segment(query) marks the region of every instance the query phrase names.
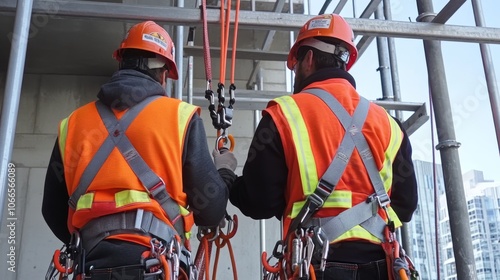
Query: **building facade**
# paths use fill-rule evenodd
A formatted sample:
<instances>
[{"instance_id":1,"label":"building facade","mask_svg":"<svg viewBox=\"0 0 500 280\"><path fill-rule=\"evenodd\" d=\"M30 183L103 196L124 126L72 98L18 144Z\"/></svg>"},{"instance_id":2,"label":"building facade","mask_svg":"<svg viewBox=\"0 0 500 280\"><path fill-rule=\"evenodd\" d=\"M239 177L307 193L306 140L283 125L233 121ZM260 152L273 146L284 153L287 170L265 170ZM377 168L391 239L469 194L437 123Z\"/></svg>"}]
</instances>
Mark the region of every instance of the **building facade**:
<instances>
[{"instance_id":1,"label":"building facade","mask_svg":"<svg viewBox=\"0 0 500 280\"><path fill-rule=\"evenodd\" d=\"M436 198L444 194L444 184L441 165L436 164L435 166L430 162L417 160L413 161L415 169L418 187L419 202L416 210L410 223L406 224L411 242L411 248L407 249L420 275L420 280L426 280L437 279L437 272L441 267L437 265L438 261L438 257L436 253L436 209L440 209L436 205ZM434 185L438 186L436 187L437 193L435 191Z\"/></svg>"},{"instance_id":2,"label":"building facade","mask_svg":"<svg viewBox=\"0 0 500 280\"><path fill-rule=\"evenodd\" d=\"M500 279L500 234L499 230L500 218L500 183L491 181L485 180L482 171L473 170L463 175L468 213L468 217L464 218L464 222L469 222L471 230L471 236L474 253L477 279L484 280L493 280ZM447 205L446 203L440 203L440 239L439 241L442 246L440 252L444 269L443 279L450 280L457 279L454 259L452 239L449 224ZM445 202L444 194L440 199L441 202Z\"/></svg>"}]
</instances>

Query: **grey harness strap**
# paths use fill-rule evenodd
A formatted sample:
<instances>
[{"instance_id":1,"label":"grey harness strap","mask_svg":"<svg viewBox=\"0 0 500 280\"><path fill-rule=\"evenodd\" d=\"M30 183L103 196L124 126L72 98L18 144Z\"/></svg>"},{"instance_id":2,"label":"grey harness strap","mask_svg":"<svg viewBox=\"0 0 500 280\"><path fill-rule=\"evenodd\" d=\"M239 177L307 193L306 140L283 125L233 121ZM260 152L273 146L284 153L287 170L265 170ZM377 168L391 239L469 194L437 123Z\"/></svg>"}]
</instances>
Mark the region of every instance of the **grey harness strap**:
<instances>
[{"instance_id":1,"label":"grey harness strap","mask_svg":"<svg viewBox=\"0 0 500 280\"><path fill-rule=\"evenodd\" d=\"M100 217L92 220L88 223L79 231L82 239L82 245L88 254L100 241L112 235L129 233L143 235L147 235L149 234L162 240L170 241L177 234L171 226L154 216L153 212L145 211L142 208L137 210L117 213Z\"/></svg>"},{"instance_id":2,"label":"grey harness strap","mask_svg":"<svg viewBox=\"0 0 500 280\"><path fill-rule=\"evenodd\" d=\"M95 103L102 120L109 134L94 156L82 175L78 185L69 200L69 205L74 209L79 198L86 193L89 186L104 163L114 148L117 147L120 152L126 160L130 167L150 194L162 207L177 231L183 239L184 228L183 221L180 217L180 211L179 206L169 195L163 181L159 176L155 174L139 154L133 145L125 134L125 132L136 117L145 107L160 96L151 96L142 101L129 109L119 121L111 110L99 100ZM152 226L143 225L146 229ZM90 234L95 235L100 234L100 232ZM103 219L99 217L97 220Z\"/></svg>"},{"instance_id":3,"label":"grey harness strap","mask_svg":"<svg viewBox=\"0 0 500 280\"><path fill-rule=\"evenodd\" d=\"M387 205L390 201L379 174L370 149L366 140L361 131L369 109L369 101L362 97L352 117L349 114L336 98L326 91L319 89L310 89L308 92L318 97L329 106L331 110L337 117L346 131L334 159L318 183L318 188L325 185L329 186L331 190L323 201L325 201L338 183L352 155L354 148L358 150L375 190L375 193L368 199L366 203L360 203L334 217L330 217L310 220L309 219L315 211L308 210L308 217L301 222L306 226L317 225L321 227L329 241L334 240L355 226L360 225L372 234L378 238L383 239L383 230L387 223L377 214L378 207ZM322 206L322 202L318 208Z\"/></svg>"}]
</instances>

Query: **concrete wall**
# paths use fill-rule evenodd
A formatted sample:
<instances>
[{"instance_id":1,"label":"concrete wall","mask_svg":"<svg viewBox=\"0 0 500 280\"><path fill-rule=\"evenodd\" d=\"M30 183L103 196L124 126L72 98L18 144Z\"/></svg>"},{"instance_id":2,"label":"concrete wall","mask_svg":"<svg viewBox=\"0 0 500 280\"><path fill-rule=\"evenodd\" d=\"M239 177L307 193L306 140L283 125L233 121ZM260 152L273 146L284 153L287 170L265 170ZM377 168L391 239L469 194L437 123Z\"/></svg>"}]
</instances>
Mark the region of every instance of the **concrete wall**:
<instances>
[{"instance_id":1,"label":"concrete wall","mask_svg":"<svg viewBox=\"0 0 500 280\"><path fill-rule=\"evenodd\" d=\"M0 279L7 280L43 279L54 251L63 245L52 233L45 223L41 214L41 206L46 168L53 148L59 121L79 106L94 100L100 86L109 77L87 76L39 75L30 74L24 76L11 163L15 164L15 210L10 217L16 219L8 219L7 203L5 202L0 233ZM260 244L259 221L254 221L244 216L231 205L227 208L229 215L238 215L239 225L237 234L231 241L235 253L239 279L256 279L260 271ZM235 173L240 174L246 158L254 128L254 112L236 110L230 133L236 137L236 148L234 152L238 159L239 166ZM270 254L280 234L278 220L266 221L266 251ZM226 246L222 251L217 274L220 279L232 279L232 268ZM215 132L211 123L205 106L202 114L208 136L207 142L210 148L215 144ZM0 73L0 103L2 102L5 88L5 73ZM193 258L198 245L197 239L193 237ZM273 91L278 87L276 82L273 86ZM280 90L285 90L282 83ZM278 76L284 77L284 73Z\"/></svg>"}]
</instances>

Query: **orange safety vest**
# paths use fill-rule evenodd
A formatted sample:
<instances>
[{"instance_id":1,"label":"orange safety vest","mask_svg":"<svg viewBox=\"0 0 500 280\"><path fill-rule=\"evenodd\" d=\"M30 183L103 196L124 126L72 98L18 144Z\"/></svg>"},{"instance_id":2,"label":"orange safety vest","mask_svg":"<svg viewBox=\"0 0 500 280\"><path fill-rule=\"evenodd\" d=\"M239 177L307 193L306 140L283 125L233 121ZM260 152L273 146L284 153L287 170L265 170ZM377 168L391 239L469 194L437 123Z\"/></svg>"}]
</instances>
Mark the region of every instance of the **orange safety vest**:
<instances>
[{"instance_id":1,"label":"orange safety vest","mask_svg":"<svg viewBox=\"0 0 500 280\"><path fill-rule=\"evenodd\" d=\"M176 99L165 97L160 97L150 103L137 115L128 128L125 133L139 154L154 173L163 180L169 195L179 206L181 215L184 219L185 233L185 237L189 238L191 228L194 224L192 213L187 210L187 197L183 191L182 170L182 157L186 131L193 114L200 113L200 108ZM150 196L118 149L115 146L88 187L87 192L78 199L75 210L70 208L68 218L68 227L70 232L80 229L93 219L106 215L139 209L152 212L155 217L168 224L172 225L159 203ZM84 171L101 145L109 134L96 108L96 102L92 102L76 110L67 118L61 121L59 129L59 146L63 162L65 178L68 192L70 196L75 190ZM112 238L136 242L145 245L149 245L149 238L127 234L120 234ZM113 111L117 119L121 118L126 111Z\"/></svg>"},{"instance_id":2,"label":"orange safety vest","mask_svg":"<svg viewBox=\"0 0 500 280\"><path fill-rule=\"evenodd\" d=\"M343 126L327 105L311 94L300 93L289 96L280 97L270 102L264 112L270 115L275 123L281 138L288 170L288 174L285 198L287 202L283 220L284 226L283 233L287 233L291 222L298 214L305 202L306 198L314 192L319 180L328 168L334 157L345 133ZM383 108L371 103L362 131L368 143L373 155L386 192L390 195L392 180L392 164L403 139L403 133L396 122ZM336 216L343 211L363 202L375 192L358 151L355 149L343 174L333 192L314 216L316 218ZM359 103L360 96L348 81L336 78L313 83L306 87L302 92L312 88L319 88L333 94L351 116ZM343 240L367 240L377 244L382 241L358 225L331 242L337 242ZM390 206L388 212L396 227L401 226L401 222ZM378 213L387 222L387 215L381 208Z\"/></svg>"}]
</instances>

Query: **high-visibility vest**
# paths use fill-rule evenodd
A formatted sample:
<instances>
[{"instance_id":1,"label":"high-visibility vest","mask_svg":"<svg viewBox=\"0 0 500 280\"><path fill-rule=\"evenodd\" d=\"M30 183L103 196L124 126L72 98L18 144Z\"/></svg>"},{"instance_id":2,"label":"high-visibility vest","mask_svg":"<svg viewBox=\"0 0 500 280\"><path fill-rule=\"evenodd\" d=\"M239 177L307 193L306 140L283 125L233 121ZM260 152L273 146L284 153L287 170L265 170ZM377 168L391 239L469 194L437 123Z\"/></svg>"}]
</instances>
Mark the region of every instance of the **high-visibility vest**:
<instances>
[{"instance_id":1,"label":"high-visibility vest","mask_svg":"<svg viewBox=\"0 0 500 280\"><path fill-rule=\"evenodd\" d=\"M270 115L276 125L283 146L288 172L286 195L287 206L283 215L284 233L287 233L292 219L296 217L304 204L306 198L314 192L318 182L332 161L343 137L345 131L338 119L331 111L328 106L317 97L310 94L300 93L281 97L270 102L264 112ZM371 103L362 131L368 143L371 150L386 192L390 195L393 178L392 173L392 164L402 142L403 134L397 123L383 108ZM323 206L314 216L318 218L336 216L343 211L365 201L367 197L373 194L374 190L360 156L357 150L355 150L339 182ZM341 103L348 113L352 115L359 101L359 95L349 82L343 79L330 79L324 81L312 83L301 92L306 92L310 88L319 88L333 94L337 100ZM366 240L377 244L382 241L358 225L330 242L337 242L345 240ZM390 205L388 210L391 220L395 222L396 228L402 224ZM388 217L381 208L378 213L385 221Z\"/></svg>"},{"instance_id":2,"label":"high-visibility vest","mask_svg":"<svg viewBox=\"0 0 500 280\"><path fill-rule=\"evenodd\" d=\"M190 230L194 223L192 213L187 210L187 197L183 191L182 172L182 157L186 131L193 114L201 112L199 108L179 100L166 97L159 97L151 102L139 113L126 130L125 134L148 166L163 181L170 196L179 206L179 210L184 219L185 232L180 234L185 234L189 239ZM139 209L153 213L155 217L167 224L171 224L160 204L150 196L119 150L115 146L89 185L86 193L81 196L76 203L76 208L69 211L68 220L68 227L70 231L77 230L85 226L91 220L106 215ZM59 145L64 167L64 175L69 196L73 193L77 187L84 171L104 141L108 137L109 133L100 117L95 101L76 110L67 118L61 121L59 128ZM122 233L114 238L148 244L149 239ZM125 111L113 111L118 120L124 115Z\"/></svg>"}]
</instances>

